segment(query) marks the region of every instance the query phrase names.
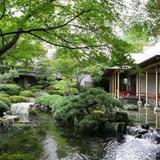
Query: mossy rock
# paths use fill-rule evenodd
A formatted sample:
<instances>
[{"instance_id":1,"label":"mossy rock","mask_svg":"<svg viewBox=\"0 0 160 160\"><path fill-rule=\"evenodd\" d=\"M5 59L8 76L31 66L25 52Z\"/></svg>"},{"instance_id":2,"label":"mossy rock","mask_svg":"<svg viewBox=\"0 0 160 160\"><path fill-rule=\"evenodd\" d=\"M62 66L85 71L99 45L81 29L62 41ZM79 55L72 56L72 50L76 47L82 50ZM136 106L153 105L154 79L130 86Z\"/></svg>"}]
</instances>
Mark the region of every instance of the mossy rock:
<instances>
[{"instance_id":1,"label":"mossy rock","mask_svg":"<svg viewBox=\"0 0 160 160\"><path fill-rule=\"evenodd\" d=\"M10 96L9 99L12 103L19 103L24 102L28 102L28 99L26 97L20 96Z\"/></svg>"},{"instance_id":2,"label":"mossy rock","mask_svg":"<svg viewBox=\"0 0 160 160\"><path fill-rule=\"evenodd\" d=\"M138 108L138 105L131 104L127 104L123 106L123 109L128 110L138 110L139 106Z\"/></svg>"},{"instance_id":3,"label":"mossy rock","mask_svg":"<svg viewBox=\"0 0 160 160\"><path fill-rule=\"evenodd\" d=\"M0 116L3 116L3 112L5 112L9 110L9 106L7 104L0 100Z\"/></svg>"},{"instance_id":4,"label":"mossy rock","mask_svg":"<svg viewBox=\"0 0 160 160\"><path fill-rule=\"evenodd\" d=\"M129 122L128 114L125 112L116 112L114 118L114 122L127 122L125 123Z\"/></svg>"}]
</instances>

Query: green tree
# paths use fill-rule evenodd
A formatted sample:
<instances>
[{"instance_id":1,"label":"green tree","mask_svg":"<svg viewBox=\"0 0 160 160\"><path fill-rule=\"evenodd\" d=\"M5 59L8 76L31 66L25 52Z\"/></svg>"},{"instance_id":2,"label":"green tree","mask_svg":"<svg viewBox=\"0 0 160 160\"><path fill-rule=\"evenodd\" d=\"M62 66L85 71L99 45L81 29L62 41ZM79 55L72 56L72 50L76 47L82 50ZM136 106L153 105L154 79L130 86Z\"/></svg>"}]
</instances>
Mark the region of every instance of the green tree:
<instances>
[{"instance_id":1,"label":"green tree","mask_svg":"<svg viewBox=\"0 0 160 160\"><path fill-rule=\"evenodd\" d=\"M47 51L44 48L42 43L37 41L38 40L31 39L31 37L30 36L26 36L25 38L23 37L17 42L16 46L11 49L5 54L1 57L2 60L5 65L11 68L15 68L20 69L18 68L23 68L23 70L29 70L33 69L34 65L35 65L36 61L40 60L43 56L44 57Z\"/></svg>"},{"instance_id":2,"label":"green tree","mask_svg":"<svg viewBox=\"0 0 160 160\"><path fill-rule=\"evenodd\" d=\"M116 35L114 31L115 27L121 20L119 12L117 11L120 5L117 1L111 0L102 1L86 0L65 1L61 2L62 1L48 0L41 1L37 0L32 1L24 0L23 1L17 0L2 0L0 3L0 27L1 31L0 35L1 39L0 54L1 56L7 52L14 47L16 43L21 37L25 37L28 35L32 36L32 38L36 38L41 41L43 41L52 45L64 52L68 53L72 51L75 57L86 62L88 61L93 62L99 60L103 60L109 56L105 53L115 54L120 48L122 52L118 52L118 54L125 54L128 50L128 48L126 52L126 47L127 43L122 43L122 40ZM120 42L116 46L114 42ZM118 46L121 45L121 48Z\"/></svg>"},{"instance_id":3,"label":"green tree","mask_svg":"<svg viewBox=\"0 0 160 160\"><path fill-rule=\"evenodd\" d=\"M146 6L147 8L148 14L150 19L146 22L148 22L148 29L151 34L151 35L156 36L160 34L160 1L158 0L148 0L148 2Z\"/></svg>"}]
</instances>

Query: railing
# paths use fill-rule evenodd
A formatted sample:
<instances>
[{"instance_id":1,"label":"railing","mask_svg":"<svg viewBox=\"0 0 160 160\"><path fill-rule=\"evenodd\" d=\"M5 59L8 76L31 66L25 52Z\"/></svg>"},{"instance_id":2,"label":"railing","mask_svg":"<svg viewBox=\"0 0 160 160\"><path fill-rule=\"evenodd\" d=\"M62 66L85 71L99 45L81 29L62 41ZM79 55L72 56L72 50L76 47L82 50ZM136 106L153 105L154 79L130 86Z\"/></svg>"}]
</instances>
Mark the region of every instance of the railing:
<instances>
[{"instance_id":1,"label":"railing","mask_svg":"<svg viewBox=\"0 0 160 160\"><path fill-rule=\"evenodd\" d=\"M138 97L139 95L139 93L132 92L128 91L120 91L120 97L125 97L134 96ZM151 99L156 100L156 94L154 94L148 93L148 99ZM145 98L146 97L146 93L142 92L140 94L141 97ZM159 93L158 98L160 98L160 94Z\"/></svg>"}]
</instances>

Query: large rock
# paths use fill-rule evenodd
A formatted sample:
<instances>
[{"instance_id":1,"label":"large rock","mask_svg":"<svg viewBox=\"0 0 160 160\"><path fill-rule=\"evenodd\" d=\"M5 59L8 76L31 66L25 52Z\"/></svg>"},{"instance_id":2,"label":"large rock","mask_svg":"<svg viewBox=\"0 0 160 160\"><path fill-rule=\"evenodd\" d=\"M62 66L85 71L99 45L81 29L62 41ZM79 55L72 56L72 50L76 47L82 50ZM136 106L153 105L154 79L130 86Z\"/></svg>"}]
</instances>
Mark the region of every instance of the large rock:
<instances>
[{"instance_id":1,"label":"large rock","mask_svg":"<svg viewBox=\"0 0 160 160\"><path fill-rule=\"evenodd\" d=\"M114 137L120 134L121 135L126 134L126 127L127 127L126 123L122 122L110 122L106 121L104 125L104 129L103 130L106 136L107 134L107 137Z\"/></svg>"},{"instance_id":2,"label":"large rock","mask_svg":"<svg viewBox=\"0 0 160 160\"><path fill-rule=\"evenodd\" d=\"M148 126L144 128L143 126L143 128L140 126L136 127L134 126L130 126L128 127L127 128L127 134L134 136L136 138L148 139L154 143L157 142L155 143L160 144L160 134L154 129L149 127L148 129Z\"/></svg>"},{"instance_id":3,"label":"large rock","mask_svg":"<svg viewBox=\"0 0 160 160\"><path fill-rule=\"evenodd\" d=\"M0 121L0 125L2 130L8 130L12 127L13 121L10 119L4 119Z\"/></svg>"},{"instance_id":4,"label":"large rock","mask_svg":"<svg viewBox=\"0 0 160 160\"><path fill-rule=\"evenodd\" d=\"M124 122L128 123L129 121L128 116L129 115L125 112L118 111L117 113L116 111L114 118L114 122Z\"/></svg>"},{"instance_id":5,"label":"large rock","mask_svg":"<svg viewBox=\"0 0 160 160\"><path fill-rule=\"evenodd\" d=\"M128 110L138 110L139 106L138 108L138 105L131 104L127 104L123 106L123 109Z\"/></svg>"},{"instance_id":6,"label":"large rock","mask_svg":"<svg viewBox=\"0 0 160 160\"><path fill-rule=\"evenodd\" d=\"M43 91L37 91L39 92L35 92L34 95L36 97L45 96L49 95L47 92Z\"/></svg>"},{"instance_id":7,"label":"large rock","mask_svg":"<svg viewBox=\"0 0 160 160\"><path fill-rule=\"evenodd\" d=\"M52 109L48 106L46 106L42 105L41 107L40 105L40 110L47 113L51 113Z\"/></svg>"},{"instance_id":8,"label":"large rock","mask_svg":"<svg viewBox=\"0 0 160 160\"><path fill-rule=\"evenodd\" d=\"M8 120L6 119L13 121L11 122L15 122L20 120L20 117L18 116L11 115L7 115L3 117L5 121L6 120Z\"/></svg>"}]
</instances>

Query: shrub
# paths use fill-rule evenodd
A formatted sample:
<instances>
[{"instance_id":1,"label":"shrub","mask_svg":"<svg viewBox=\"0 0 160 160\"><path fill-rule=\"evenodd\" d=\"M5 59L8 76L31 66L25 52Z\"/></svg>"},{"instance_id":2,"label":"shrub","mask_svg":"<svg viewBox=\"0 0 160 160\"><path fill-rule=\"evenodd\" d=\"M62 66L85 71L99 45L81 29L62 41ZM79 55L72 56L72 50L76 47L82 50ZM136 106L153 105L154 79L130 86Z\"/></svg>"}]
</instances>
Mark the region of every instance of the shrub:
<instances>
[{"instance_id":1,"label":"shrub","mask_svg":"<svg viewBox=\"0 0 160 160\"><path fill-rule=\"evenodd\" d=\"M76 87L76 82L72 81L72 82L68 80L62 80L58 81L55 81L53 85L48 89L51 89L47 91L49 91L49 94L54 94L63 95L67 95L78 94L78 91Z\"/></svg>"},{"instance_id":2,"label":"shrub","mask_svg":"<svg viewBox=\"0 0 160 160\"><path fill-rule=\"evenodd\" d=\"M86 128L95 130L95 128L99 123L99 125L104 121L108 120L112 120L115 108L116 107L122 107L122 105L120 101L107 94L106 92L101 89L97 88L93 88L81 93L78 95L67 98L62 102L57 105L59 105L58 109L54 114L54 118L59 121L66 122L70 122L74 124L76 123L75 120L76 120L80 130L85 130ZM93 118L88 118L91 117Z\"/></svg>"},{"instance_id":3,"label":"shrub","mask_svg":"<svg viewBox=\"0 0 160 160\"><path fill-rule=\"evenodd\" d=\"M33 93L41 91L42 90L34 87L30 87L32 88L29 88L29 92L30 91Z\"/></svg>"},{"instance_id":4,"label":"shrub","mask_svg":"<svg viewBox=\"0 0 160 160\"><path fill-rule=\"evenodd\" d=\"M35 102L37 104L45 106L48 106L52 109L53 113L56 109L54 108L59 105L58 104L65 98L59 95L45 95L47 96L42 96L37 98Z\"/></svg>"},{"instance_id":5,"label":"shrub","mask_svg":"<svg viewBox=\"0 0 160 160\"><path fill-rule=\"evenodd\" d=\"M10 96L4 92L0 92L0 96L3 97L8 98Z\"/></svg>"},{"instance_id":6,"label":"shrub","mask_svg":"<svg viewBox=\"0 0 160 160\"><path fill-rule=\"evenodd\" d=\"M25 90L21 92L20 95L20 96L29 97L34 97L34 94L29 90Z\"/></svg>"},{"instance_id":7,"label":"shrub","mask_svg":"<svg viewBox=\"0 0 160 160\"><path fill-rule=\"evenodd\" d=\"M27 154L16 153L18 154L9 154L3 153L5 154L0 155L0 160L35 160L33 156L32 155L25 153Z\"/></svg>"},{"instance_id":8,"label":"shrub","mask_svg":"<svg viewBox=\"0 0 160 160\"><path fill-rule=\"evenodd\" d=\"M7 98L3 96L0 95L0 101L2 101L8 105L9 107L11 105L11 101Z\"/></svg>"},{"instance_id":9,"label":"shrub","mask_svg":"<svg viewBox=\"0 0 160 160\"><path fill-rule=\"evenodd\" d=\"M18 95L20 90L20 87L18 85L14 84L0 84L0 91L3 91L9 95Z\"/></svg>"},{"instance_id":10,"label":"shrub","mask_svg":"<svg viewBox=\"0 0 160 160\"><path fill-rule=\"evenodd\" d=\"M90 132L91 131L92 133L93 130L96 131L98 130L98 124L99 122L90 115L86 116L79 122L80 131L85 132Z\"/></svg>"},{"instance_id":11,"label":"shrub","mask_svg":"<svg viewBox=\"0 0 160 160\"><path fill-rule=\"evenodd\" d=\"M12 103L17 103L24 102L28 102L28 99L26 97L20 96L10 96L9 99Z\"/></svg>"},{"instance_id":12,"label":"shrub","mask_svg":"<svg viewBox=\"0 0 160 160\"><path fill-rule=\"evenodd\" d=\"M101 124L103 124L103 122L107 120L112 121L114 117L114 112L116 107L122 107L122 105L120 101L114 98L108 94L103 90L98 88L93 88L79 94L79 95L68 96L64 97L56 95L45 96L37 98L36 101L37 104L42 105L48 106L52 108L53 114L54 119L59 123L69 123L75 126L75 125L82 131L86 129L95 131L98 127L97 126Z\"/></svg>"},{"instance_id":13,"label":"shrub","mask_svg":"<svg viewBox=\"0 0 160 160\"><path fill-rule=\"evenodd\" d=\"M35 86L30 88L40 89L40 90L44 88L44 86L42 85L33 85Z\"/></svg>"},{"instance_id":14,"label":"shrub","mask_svg":"<svg viewBox=\"0 0 160 160\"><path fill-rule=\"evenodd\" d=\"M9 110L9 106L7 104L0 100L0 116L3 116L3 112L5 112Z\"/></svg>"}]
</instances>

